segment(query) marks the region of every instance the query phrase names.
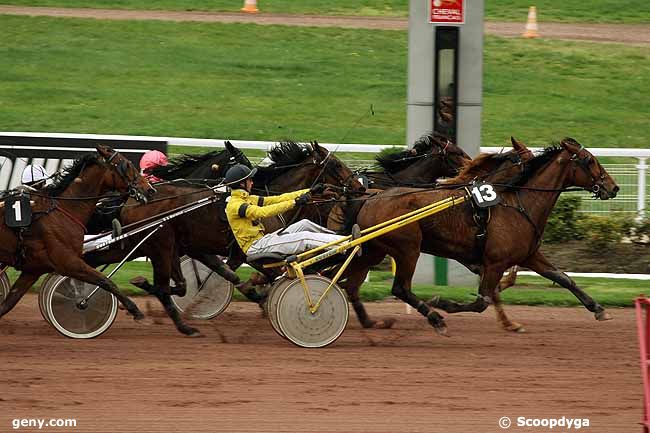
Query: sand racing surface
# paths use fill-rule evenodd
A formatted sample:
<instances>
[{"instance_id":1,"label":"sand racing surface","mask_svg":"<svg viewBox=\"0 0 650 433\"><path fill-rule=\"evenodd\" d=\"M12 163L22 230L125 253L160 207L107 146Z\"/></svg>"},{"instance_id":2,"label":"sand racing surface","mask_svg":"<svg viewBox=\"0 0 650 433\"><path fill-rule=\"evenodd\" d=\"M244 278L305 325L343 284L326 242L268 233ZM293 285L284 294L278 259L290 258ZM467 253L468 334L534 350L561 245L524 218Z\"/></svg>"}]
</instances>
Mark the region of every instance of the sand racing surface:
<instances>
[{"instance_id":1,"label":"sand racing surface","mask_svg":"<svg viewBox=\"0 0 650 433\"><path fill-rule=\"evenodd\" d=\"M641 432L642 390L633 309L609 309L615 320L600 324L583 308L506 307L512 318L526 324L528 334L508 334L497 327L492 309L481 315L465 313L447 318L452 338L438 337L419 314L407 315L402 303L369 304L370 315L399 319L392 330L362 330L352 316L346 332L334 345L318 350L300 349L277 336L254 304L234 303L223 315L209 322L193 322L207 337L196 339L181 337L166 318L149 324L137 324L121 311L113 327L101 337L87 341L66 339L40 317L36 295L28 295L0 324L0 432L12 431L13 418L75 418L77 428L44 428L39 431L104 432L425 432L466 433L503 432L497 423L503 415L512 418L511 432L575 431L576 429L515 426L517 417L540 418L588 418L590 424L579 431L610 433ZM147 298L138 298L143 307Z\"/></svg>"}]
</instances>

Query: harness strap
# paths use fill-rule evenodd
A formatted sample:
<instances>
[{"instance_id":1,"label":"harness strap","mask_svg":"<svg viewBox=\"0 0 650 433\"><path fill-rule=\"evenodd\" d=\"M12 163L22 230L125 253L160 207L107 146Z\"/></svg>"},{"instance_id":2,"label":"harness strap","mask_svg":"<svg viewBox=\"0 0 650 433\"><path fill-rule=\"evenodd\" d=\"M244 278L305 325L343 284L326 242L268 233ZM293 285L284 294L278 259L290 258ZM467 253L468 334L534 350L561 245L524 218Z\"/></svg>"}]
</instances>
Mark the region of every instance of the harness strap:
<instances>
[{"instance_id":1,"label":"harness strap","mask_svg":"<svg viewBox=\"0 0 650 433\"><path fill-rule=\"evenodd\" d=\"M75 216L64 208L59 206L55 204L54 209L61 211L61 212L75 223L81 227L85 235L87 231L85 224L84 224Z\"/></svg>"}]
</instances>

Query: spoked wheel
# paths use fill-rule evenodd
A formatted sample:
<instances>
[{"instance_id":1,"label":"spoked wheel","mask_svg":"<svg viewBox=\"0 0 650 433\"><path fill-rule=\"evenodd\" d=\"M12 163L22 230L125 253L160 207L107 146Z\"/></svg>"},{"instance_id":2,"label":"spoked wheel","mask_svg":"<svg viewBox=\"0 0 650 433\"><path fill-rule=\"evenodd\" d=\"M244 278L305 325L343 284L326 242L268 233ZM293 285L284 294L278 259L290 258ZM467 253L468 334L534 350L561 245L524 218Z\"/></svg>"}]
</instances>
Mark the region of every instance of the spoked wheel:
<instances>
[{"instance_id":1,"label":"spoked wheel","mask_svg":"<svg viewBox=\"0 0 650 433\"><path fill-rule=\"evenodd\" d=\"M6 271L1 274L0 275L0 303L2 303L7 296L11 288L11 284L6 272Z\"/></svg>"},{"instance_id":2,"label":"spoked wheel","mask_svg":"<svg viewBox=\"0 0 650 433\"><path fill-rule=\"evenodd\" d=\"M274 329L281 337L285 338L285 337L278 324L277 307L280 296L287 285L294 281L283 277L274 282L269 290L265 306L269 321Z\"/></svg>"},{"instance_id":3,"label":"spoked wheel","mask_svg":"<svg viewBox=\"0 0 650 433\"><path fill-rule=\"evenodd\" d=\"M314 313L310 311L300 279L294 279L282 290L277 303L277 319L279 328L287 339L299 346L309 348L317 348L326 346L337 340L344 331L348 321L349 313L347 298L345 294L337 285L333 285L320 302L320 306ZM316 304L330 284L330 280L324 277L316 275L306 275L305 279L312 301Z\"/></svg>"},{"instance_id":4,"label":"spoked wheel","mask_svg":"<svg viewBox=\"0 0 650 433\"><path fill-rule=\"evenodd\" d=\"M200 262L187 257L181 259L181 270L186 282L187 291L184 297L173 295L172 300L175 307L180 313L184 313L190 318L207 320L215 317L222 313L228 306L232 299L234 289L234 285L212 270Z\"/></svg>"},{"instance_id":5,"label":"spoked wheel","mask_svg":"<svg viewBox=\"0 0 650 433\"><path fill-rule=\"evenodd\" d=\"M83 305L82 301L95 290L96 285L57 275L53 275L44 281L39 300L44 316L56 330L67 337L79 339L87 339L97 337L109 329L116 317L118 309L118 301L113 295L101 289L97 290Z\"/></svg>"}]
</instances>

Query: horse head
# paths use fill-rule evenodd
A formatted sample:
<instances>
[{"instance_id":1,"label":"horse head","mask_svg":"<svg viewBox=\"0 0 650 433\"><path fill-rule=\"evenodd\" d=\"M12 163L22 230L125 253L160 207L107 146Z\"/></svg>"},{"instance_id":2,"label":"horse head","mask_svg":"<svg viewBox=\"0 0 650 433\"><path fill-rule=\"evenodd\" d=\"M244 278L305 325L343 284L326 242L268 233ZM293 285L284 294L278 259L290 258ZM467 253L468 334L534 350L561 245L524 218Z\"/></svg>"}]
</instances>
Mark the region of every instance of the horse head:
<instances>
[{"instance_id":1,"label":"horse head","mask_svg":"<svg viewBox=\"0 0 650 433\"><path fill-rule=\"evenodd\" d=\"M120 191L128 191L129 195L142 203L146 203L153 195L157 191L151 185L146 178L142 177L138 169L136 169L132 162L119 153L108 146L100 144L96 146L96 150L107 167L99 183L108 188Z\"/></svg>"},{"instance_id":2,"label":"horse head","mask_svg":"<svg viewBox=\"0 0 650 433\"><path fill-rule=\"evenodd\" d=\"M414 144L413 148L417 155L423 155L432 158L438 159L443 165L441 168L444 172L440 175L444 177L455 175L464 167L465 163L471 159L467 153L462 149L449 137L434 131L419 138Z\"/></svg>"},{"instance_id":3,"label":"horse head","mask_svg":"<svg viewBox=\"0 0 650 433\"><path fill-rule=\"evenodd\" d=\"M567 180L567 186L577 186L589 191L602 200L605 200L616 197L619 188L615 181L602 166L596 157L592 154L582 145L572 138L565 138L560 142L560 146L571 155L570 160L573 167L572 174Z\"/></svg>"},{"instance_id":4,"label":"horse head","mask_svg":"<svg viewBox=\"0 0 650 433\"><path fill-rule=\"evenodd\" d=\"M363 191L365 188L351 169L345 164L332 152L321 146L315 141L310 143L315 164L320 168L320 172L312 182L318 182L337 187L342 187L344 191L348 190L355 191Z\"/></svg>"}]
</instances>

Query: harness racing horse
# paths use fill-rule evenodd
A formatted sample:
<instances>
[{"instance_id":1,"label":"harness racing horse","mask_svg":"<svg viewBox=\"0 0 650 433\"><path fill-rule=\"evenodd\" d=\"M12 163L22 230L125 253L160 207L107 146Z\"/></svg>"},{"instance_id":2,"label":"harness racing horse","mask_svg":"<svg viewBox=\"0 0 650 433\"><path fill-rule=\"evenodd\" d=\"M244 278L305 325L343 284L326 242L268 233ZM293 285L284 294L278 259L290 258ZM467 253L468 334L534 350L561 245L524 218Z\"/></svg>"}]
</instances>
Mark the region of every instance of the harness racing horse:
<instances>
[{"instance_id":1,"label":"harness racing horse","mask_svg":"<svg viewBox=\"0 0 650 433\"><path fill-rule=\"evenodd\" d=\"M223 203L216 202L165 222L159 230L144 241L129 259L147 255L151 261L154 274L153 286L142 277L131 282L138 287L156 296L180 332L189 336L201 336L200 332L184 323L171 301L170 294L185 295L186 282L180 268L179 257L185 254L200 262L229 281L239 283L239 278L215 254L227 255L232 236L227 226L221 224L220 216L223 211ZM185 155L171 161L169 165L153 169L152 174L163 179L176 180L173 176L182 175L188 177L177 182L165 182L156 184L157 190L156 199L143 206L138 206L130 199L119 210L120 221L127 227L135 227L173 210L220 194L204 186L202 182L221 178L230 165L237 163L251 164L243 153L226 142L226 150L212 152L202 155ZM128 238L121 246L113 245L109 250L100 250L86 254L85 261L95 267L103 264L116 263L123 259L148 233L141 233ZM170 288L170 276L176 284L175 288ZM190 179L198 179L198 184Z\"/></svg>"},{"instance_id":2,"label":"harness racing horse","mask_svg":"<svg viewBox=\"0 0 650 433\"><path fill-rule=\"evenodd\" d=\"M600 320L610 319L603 308L585 293L565 274L557 270L539 251L545 224L560 193L570 187L575 186L594 192L601 200L615 197L619 188L595 157L573 139L564 139L559 145L547 149L540 155L523 163L521 172L517 166L501 168L486 178L500 191L501 203L492 208L483 238L476 238L480 231L474 221L474 213L469 203L452 207L445 211L370 241L362 257L355 260L349 268L354 270L343 284L351 298L356 297L368 267L381 261L386 254L393 256L398 266L392 288L393 294L419 311L439 333L445 334L447 329L443 319L432 307L438 307L449 312L468 311L484 312L490 302L494 302L502 324L506 329L516 331L521 329L521 325L510 321L502 310L497 284L504 271L515 264L525 266L570 290ZM416 297L411 291L411 282L416 262L420 252L454 259L480 272L479 297L471 304L459 304L435 298L427 304ZM460 196L457 191L392 188L378 195L376 200L366 202L358 216L359 226L368 227L451 196ZM476 159L470 167L480 165L485 159ZM452 186L459 178L448 181ZM463 173L458 177L463 180Z\"/></svg>"},{"instance_id":3,"label":"harness racing horse","mask_svg":"<svg viewBox=\"0 0 650 433\"><path fill-rule=\"evenodd\" d=\"M97 154L87 155L75 161L73 165L55 176L54 183L43 190L29 192L30 198L34 202L32 206L33 218L32 224L22 235L9 228L3 220L0 224L0 262L13 266L22 272L14 283L8 295L0 306L0 318L10 311L42 274L52 272L71 277L97 286L115 295L136 321L145 317L132 301L120 293L116 285L108 278L84 262L82 255L85 227L93 212L97 201L105 193L112 190L128 193L139 202L145 202L156 190L142 177L130 161L108 146L97 145ZM21 249L25 255L21 259Z\"/></svg>"},{"instance_id":4,"label":"harness racing horse","mask_svg":"<svg viewBox=\"0 0 650 433\"><path fill-rule=\"evenodd\" d=\"M471 159L459 148L449 141L443 136L434 132L419 139L414 146L418 153L432 151L436 157L423 160L412 156L411 150L402 151L376 157L380 166L385 168L387 172L395 172L389 178L394 186L418 186L422 187L433 186L440 177L455 175L465 166L464 176L470 179L481 175L495 169L490 163L499 163L510 158L514 158L519 162L531 159L533 155L524 144L512 137L511 142L515 151L500 157L488 159L484 158L480 164L471 165ZM355 221L364 200L360 198L362 194L352 195L348 194L345 201L336 206L331 214L328 223L329 228L341 227L350 228ZM370 327L380 329L390 328L396 321L392 318L377 321L369 319L362 303L357 294L350 296L350 300L364 327ZM418 166L428 165L427 170L416 169L410 174L411 166ZM401 180L409 183L401 185ZM347 200L350 195L352 200Z\"/></svg>"},{"instance_id":5,"label":"harness racing horse","mask_svg":"<svg viewBox=\"0 0 650 433\"><path fill-rule=\"evenodd\" d=\"M465 152L448 138L436 132L432 132L423 136L416 141L411 149L395 152L383 152L375 158L378 164L384 172L363 171L359 173L369 178L369 188L384 189L399 186L405 186L422 187L433 184L438 178L455 176L463 166L470 158Z\"/></svg>"},{"instance_id":6,"label":"harness racing horse","mask_svg":"<svg viewBox=\"0 0 650 433\"><path fill-rule=\"evenodd\" d=\"M178 330L187 336L197 336L201 333L196 329L187 325L171 303L169 281L175 272L173 268L180 255L186 254L201 261L210 267L223 265L217 255L228 257L228 269L236 269L246 261L246 257L236 243L223 213L224 201L218 201L167 222L169 227L164 236L157 234L145 242L146 254L151 258L154 275L153 285L141 281L138 286L154 294L159 299ZM346 185L361 186L354 178L353 173L332 154L317 144L303 145L286 142L275 147L269 152L274 164L261 170L263 182L259 187L269 191L285 191L289 188L296 189L312 186L317 181L342 186ZM146 215L151 216L200 199L214 196L215 191L204 187L185 187L157 184L158 191L156 200L144 207L131 208L129 201L121 212L122 222L128 224L142 220ZM101 252L88 255L87 259L91 264L109 263L117 259ZM265 299L250 286L237 286L250 300L260 303ZM238 282L237 276L233 273L231 281ZM145 254L144 249L138 254Z\"/></svg>"}]
</instances>

